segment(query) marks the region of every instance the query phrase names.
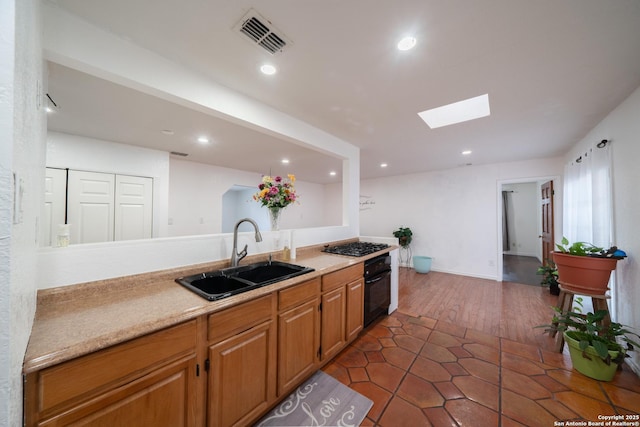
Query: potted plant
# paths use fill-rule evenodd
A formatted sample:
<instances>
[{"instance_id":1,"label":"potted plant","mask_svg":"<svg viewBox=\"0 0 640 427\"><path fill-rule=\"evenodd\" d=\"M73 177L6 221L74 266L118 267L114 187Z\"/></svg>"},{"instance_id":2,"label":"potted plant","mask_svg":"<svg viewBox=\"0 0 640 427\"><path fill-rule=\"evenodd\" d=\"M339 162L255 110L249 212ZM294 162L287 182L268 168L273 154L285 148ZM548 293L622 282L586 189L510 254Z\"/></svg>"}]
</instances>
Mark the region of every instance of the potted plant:
<instances>
[{"instance_id":1,"label":"potted plant","mask_svg":"<svg viewBox=\"0 0 640 427\"><path fill-rule=\"evenodd\" d=\"M400 228L394 231L393 233L394 237L398 238L400 246L404 248L408 247L410 244L412 240L412 230L408 227L400 227Z\"/></svg>"},{"instance_id":2,"label":"potted plant","mask_svg":"<svg viewBox=\"0 0 640 427\"><path fill-rule=\"evenodd\" d=\"M580 292L590 295L602 295L606 293L611 272L616 268L617 260L625 258L626 254L615 246L608 249L604 249L585 242L576 242L570 245L567 239L563 236L562 243L556 245L557 251L552 252L553 260L558 270L558 280L566 289L576 292Z\"/></svg>"},{"instance_id":3,"label":"potted plant","mask_svg":"<svg viewBox=\"0 0 640 427\"><path fill-rule=\"evenodd\" d=\"M558 280L558 274L556 265L551 260L547 260L547 263L542 265L537 268L536 274L542 275L541 284L543 286L548 286L550 294L555 295L559 295L560 292Z\"/></svg>"},{"instance_id":4,"label":"potted plant","mask_svg":"<svg viewBox=\"0 0 640 427\"><path fill-rule=\"evenodd\" d=\"M638 334L628 330L626 326L612 321L609 325L603 324L603 320L609 316L608 310L599 310L594 313L582 313L582 298L578 297L576 301L577 305L572 311L564 312L558 307L553 307L556 312L551 325L542 325L547 328L545 332L558 331L562 332L568 347L574 368L585 375L598 380L609 381L613 378L618 367L625 357L630 357L626 352L634 350L634 346L640 346L640 344L628 336L634 336L640 338Z\"/></svg>"}]
</instances>

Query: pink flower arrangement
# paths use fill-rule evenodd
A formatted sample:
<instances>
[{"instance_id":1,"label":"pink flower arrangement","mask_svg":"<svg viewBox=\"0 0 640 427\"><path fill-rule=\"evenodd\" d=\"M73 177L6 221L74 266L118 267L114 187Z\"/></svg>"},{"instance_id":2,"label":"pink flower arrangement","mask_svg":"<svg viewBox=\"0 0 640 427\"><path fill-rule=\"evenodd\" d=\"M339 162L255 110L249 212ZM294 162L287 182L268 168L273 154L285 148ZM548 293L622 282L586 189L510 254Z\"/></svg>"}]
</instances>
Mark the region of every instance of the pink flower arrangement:
<instances>
[{"instance_id":1,"label":"pink flower arrangement","mask_svg":"<svg viewBox=\"0 0 640 427\"><path fill-rule=\"evenodd\" d=\"M271 208L283 208L296 201L297 198L294 186L295 180L295 175L289 173L286 180L279 176L272 177L267 175L263 176L262 181L258 186L259 191L253 195L253 199L259 202L264 206Z\"/></svg>"}]
</instances>

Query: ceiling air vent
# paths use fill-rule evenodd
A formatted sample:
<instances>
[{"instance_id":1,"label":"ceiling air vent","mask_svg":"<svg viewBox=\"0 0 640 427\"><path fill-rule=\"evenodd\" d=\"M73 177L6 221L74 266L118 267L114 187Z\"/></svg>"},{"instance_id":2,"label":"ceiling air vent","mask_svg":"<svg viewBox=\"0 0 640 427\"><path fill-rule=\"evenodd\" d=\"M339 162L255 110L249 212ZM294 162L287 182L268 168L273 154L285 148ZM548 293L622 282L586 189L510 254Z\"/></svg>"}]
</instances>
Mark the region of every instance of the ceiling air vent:
<instances>
[{"instance_id":1,"label":"ceiling air vent","mask_svg":"<svg viewBox=\"0 0 640 427\"><path fill-rule=\"evenodd\" d=\"M264 49L273 55L280 53L284 50L286 46L291 44L291 41L278 29L274 27L272 23L252 9L245 15L235 27L236 30L248 37L253 44Z\"/></svg>"}]
</instances>

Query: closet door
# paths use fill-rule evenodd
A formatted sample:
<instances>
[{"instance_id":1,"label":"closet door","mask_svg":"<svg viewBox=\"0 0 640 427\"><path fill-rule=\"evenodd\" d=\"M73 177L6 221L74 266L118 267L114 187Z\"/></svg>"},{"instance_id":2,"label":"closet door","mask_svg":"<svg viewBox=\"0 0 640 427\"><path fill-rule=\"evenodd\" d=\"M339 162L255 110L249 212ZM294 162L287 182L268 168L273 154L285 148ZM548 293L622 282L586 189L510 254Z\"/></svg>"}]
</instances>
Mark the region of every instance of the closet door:
<instances>
[{"instance_id":1,"label":"closet door","mask_svg":"<svg viewBox=\"0 0 640 427\"><path fill-rule=\"evenodd\" d=\"M45 179L45 198L44 209L42 217L41 235L40 246L57 246L56 240L58 225L65 224L66 194L66 190L67 170L63 169L50 168L46 168Z\"/></svg>"},{"instance_id":2,"label":"closet door","mask_svg":"<svg viewBox=\"0 0 640 427\"><path fill-rule=\"evenodd\" d=\"M111 174L70 170L68 182L68 206L67 219L70 226L70 240L72 244L114 241L114 199L115 175Z\"/></svg>"},{"instance_id":3,"label":"closet door","mask_svg":"<svg viewBox=\"0 0 640 427\"><path fill-rule=\"evenodd\" d=\"M153 182L152 178L116 175L115 198L115 240L143 239L152 237L152 196Z\"/></svg>"}]
</instances>

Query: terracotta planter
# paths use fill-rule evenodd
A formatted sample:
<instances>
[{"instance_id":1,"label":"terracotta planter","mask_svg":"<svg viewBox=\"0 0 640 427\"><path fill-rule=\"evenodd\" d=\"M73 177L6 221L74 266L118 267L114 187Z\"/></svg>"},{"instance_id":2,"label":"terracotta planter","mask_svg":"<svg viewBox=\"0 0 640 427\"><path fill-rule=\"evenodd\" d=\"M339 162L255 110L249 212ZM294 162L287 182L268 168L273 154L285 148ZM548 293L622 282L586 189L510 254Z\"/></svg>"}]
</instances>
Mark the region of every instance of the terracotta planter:
<instances>
[{"instance_id":1,"label":"terracotta planter","mask_svg":"<svg viewBox=\"0 0 640 427\"><path fill-rule=\"evenodd\" d=\"M583 256L578 256L557 252L552 252L553 260L557 267L558 271L558 280L564 289L589 295L604 295L608 289L608 284L611 272L616 269L617 259L609 258L602 258Z\"/></svg>"},{"instance_id":2,"label":"terracotta planter","mask_svg":"<svg viewBox=\"0 0 640 427\"><path fill-rule=\"evenodd\" d=\"M587 357L584 357L582 350L580 350L578 341L574 339L565 332L564 337L568 347L572 362L574 368L581 373L591 378L602 381L611 381L615 375L619 364L612 362L608 366L600 357L592 346L587 347L585 351ZM618 351L609 351L611 358L617 357Z\"/></svg>"}]
</instances>

